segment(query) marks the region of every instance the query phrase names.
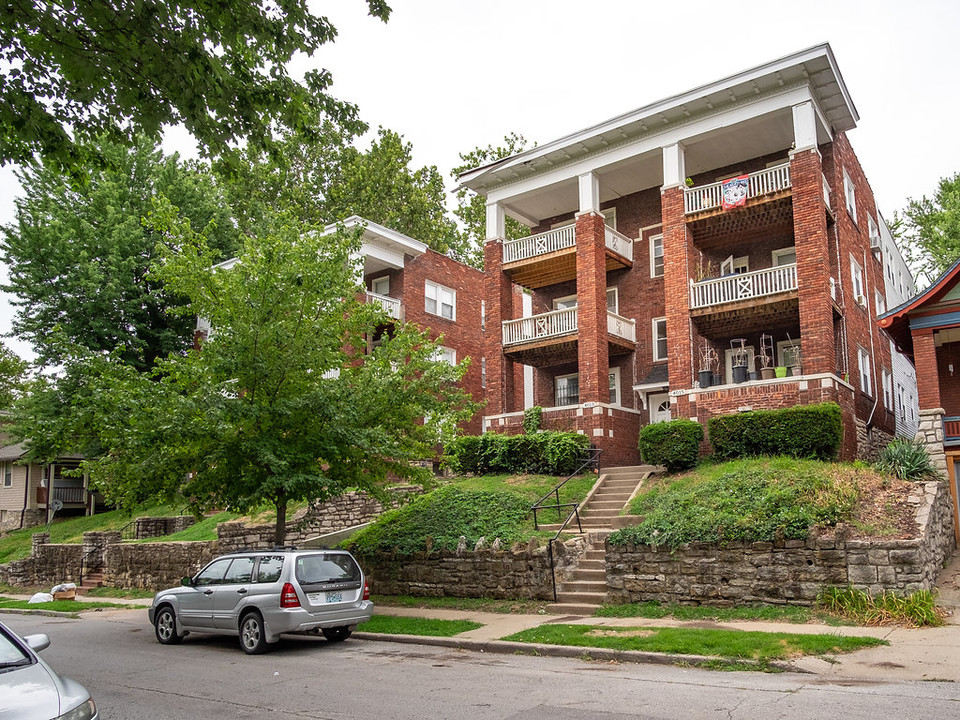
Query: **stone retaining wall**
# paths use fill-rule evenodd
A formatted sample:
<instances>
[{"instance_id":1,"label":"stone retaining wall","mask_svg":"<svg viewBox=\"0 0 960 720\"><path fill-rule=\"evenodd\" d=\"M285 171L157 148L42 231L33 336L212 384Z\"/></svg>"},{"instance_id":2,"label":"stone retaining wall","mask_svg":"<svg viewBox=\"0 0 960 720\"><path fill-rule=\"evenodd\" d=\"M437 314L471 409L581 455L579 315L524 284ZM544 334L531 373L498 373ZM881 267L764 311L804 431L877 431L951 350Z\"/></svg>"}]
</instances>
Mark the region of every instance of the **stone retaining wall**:
<instances>
[{"instance_id":1,"label":"stone retaining wall","mask_svg":"<svg viewBox=\"0 0 960 720\"><path fill-rule=\"evenodd\" d=\"M64 582L79 582L80 569L82 556L82 544L49 544L49 533L34 533L30 557L4 565L0 565L0 582L15 586L32 587L58 584Z\"/></svg>"},{"instance_id":2,"label":"stone retaining wall","mask_svg":"<svg viewBox=\"0 0 960 720\"><path fill-rule=\"evenodd\" d=\"M157 590L178 585L183 577L191 576L219 554L217 543L213 542L170 542L127 544L115 544L106 548L103 559L103 580L105 585L118 587Z\"/></svg>"},{"instance_id":3,"label":"stone retaining wall","mask_svg":"<svg viewBox=\"0 0 960 720\"><path fill-rule=\"evenodd\" d=\"M166 536L186 529L195 524L196 520L192 515L169 517L138 517L135 522L133 539L140 540Z\"/></svg>"},{"instance_id":4,"label":"stone retaining wall","mask_svg":"<svg viewBox=\"0 0 960 720\"><path fill-rule=\"evenodd\" d=\"M725 545L698 543L673 551L667 548L645 545L618 546L607 543L606 563L610 603L623 603L655 600L685 604L733 605L755 602L811 605L822 587L849 585L876 594L885 590L903 593L932 588L945 560L955 547L948 487L944 483L928 482L918 486L910 501L916 505L921 538L911 540L847 540L841 528L835 535L806 540L771 543L729 543Z\"/></svg>"}]
</instances>

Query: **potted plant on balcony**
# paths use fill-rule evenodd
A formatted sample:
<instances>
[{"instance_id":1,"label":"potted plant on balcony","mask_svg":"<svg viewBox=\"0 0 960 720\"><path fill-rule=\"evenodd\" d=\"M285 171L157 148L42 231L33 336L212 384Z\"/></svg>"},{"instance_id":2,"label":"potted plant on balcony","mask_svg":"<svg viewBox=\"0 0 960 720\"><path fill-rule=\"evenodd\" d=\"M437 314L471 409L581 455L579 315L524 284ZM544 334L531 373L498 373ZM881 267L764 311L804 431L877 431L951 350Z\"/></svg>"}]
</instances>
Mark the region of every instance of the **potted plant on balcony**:
<instances>
[{"instance_id":1,"label":"potted plant on balcony","mask_svg":"<svg viewBox=\"0 0 960 720\"><path fill-rule=\"evenodd\" d=\"M761 367L760 372L761 379L765 380L774 379L776 371L772 364L772 359L765 353L760 353L759 358Z\"/></svg>"},{"instance_id":2,"label":"potted plant on balcony","mask_svg":"<svg viewBox=\"0 0 960 720\"><path fill-rule=\"evenodd\" d=\"M698 374L699 384L701 388L709 388L713 382L713 367L718 363L718 355L715 349L705 341L703 346L700 350L700 369Z\"/></svg>"},{"instance_id":3,"label":"potted plant on balcony","mask_svg":"<svg viewBox=\"0 0 960 720\"><path fill-rule=\"evenodd\" d=\"M746 338L737 338L730 341L732 353L732 379L734 383L742 383L746 381L748 376L748 364L749 354L746 345Z\"/></svg>"}]
</instances>

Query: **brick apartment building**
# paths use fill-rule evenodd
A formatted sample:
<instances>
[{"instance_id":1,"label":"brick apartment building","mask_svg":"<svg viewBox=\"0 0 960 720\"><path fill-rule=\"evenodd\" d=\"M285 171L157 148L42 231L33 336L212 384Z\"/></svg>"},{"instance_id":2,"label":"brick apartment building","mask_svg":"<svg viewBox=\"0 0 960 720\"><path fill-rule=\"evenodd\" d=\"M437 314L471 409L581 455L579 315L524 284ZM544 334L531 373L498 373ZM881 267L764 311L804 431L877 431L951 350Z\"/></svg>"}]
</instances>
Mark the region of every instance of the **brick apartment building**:
<instances>
[{"instance_id":1,"label":"brick apartment building","mask_svg":"<svg viewBox=\"0 0 960 720\"><path fill-rule=\"evenodd\" d=\"M653 104L461 175L460 183L487 198L485 349L486 382L484 431L516 432L525 406L542 405L545 427L585 432L604 451L603 465L636 463L638 429L648 423L681 416L704 423L715 414L833 401L842 406L844 422L842 458L867 457L899 431L910 435L916 426L915 374L874 319L913 292L913 280L875 204L872 191L847 137L859 117L826 43ZM531 227L531 236L513 242L503 239L507 215Z\"/></svg>"}]
</instances>

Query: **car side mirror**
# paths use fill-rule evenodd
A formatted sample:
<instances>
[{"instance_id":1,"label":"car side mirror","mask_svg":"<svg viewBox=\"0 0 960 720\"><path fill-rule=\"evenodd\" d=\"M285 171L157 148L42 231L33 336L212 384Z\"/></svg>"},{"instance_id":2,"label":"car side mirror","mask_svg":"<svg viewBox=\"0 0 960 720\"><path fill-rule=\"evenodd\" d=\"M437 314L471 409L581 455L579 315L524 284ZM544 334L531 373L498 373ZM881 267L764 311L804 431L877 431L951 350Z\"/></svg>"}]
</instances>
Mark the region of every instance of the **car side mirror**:
<instances>
[{"instance_id":1,"label":"car side mirror","mask_svg":"<svg viewBox=\"0 0 960 720\"><path fill-rule=\"evenodd\" d=\"M33 634L24 636L23 639L28 646L33 650L39 652L49 647L50 643L49 635L44 634Z\"/></svg>"},{"instance_id":2,"label":"car side mirror","mask_svg":"<svg viewBox=\"0 0 960 720\"><path fill-rule=\"evenodd\" d=\"M181 585L186 586L193 586L193 578L189 577L183 577L181 580Z\"/></svg>"}]
</instances>

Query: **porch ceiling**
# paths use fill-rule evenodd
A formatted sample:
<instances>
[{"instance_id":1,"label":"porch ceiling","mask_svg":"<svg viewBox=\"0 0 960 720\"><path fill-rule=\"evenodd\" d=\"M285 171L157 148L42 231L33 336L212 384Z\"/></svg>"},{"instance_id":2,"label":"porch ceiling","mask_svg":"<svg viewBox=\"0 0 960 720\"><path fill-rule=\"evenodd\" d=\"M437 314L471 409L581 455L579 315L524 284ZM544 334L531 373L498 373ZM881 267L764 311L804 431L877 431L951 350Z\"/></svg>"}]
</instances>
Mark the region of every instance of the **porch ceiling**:
<instances>
[{"instance_id":1,"label":"porch ceiling","mask_svg":"<svg viewBox=\"0 0 960 720\"><path fill-rule=\"evenodd\" d=\"M726 211L717 209L689 216L687 224L693 234L697 246L706 251L713 250L729 243L731 237L761 228L783 227L793 231L792 192L788 190L775 196L767 196L748 200L746 206Z\"/></svg>"},{"instance_id":2,"label":"porch ceiling","mask_svg":"<svg viewBox=\"0 0 960 720\"><path fill-rule=\"evenodd\" d=\"M559 340L547 339L532 343L509 347L504 349L504 355L512 361L538 368L544 368L578 362L578 339L567 337ZM623 339L611 336L608 340L608 352L610 357L618 357L631 353L636 349L635 344Z\"/></svg>"},{"instance_id":3,"label":"porch ceiling","mask_svg":"<svg viewBox=\"0 0 960 720\"><path fill-rule=\"evenodd\" d=\"M799 325L799 309L796 291L725 304L719 308L714 307L702 308L690 312L700 335L713 340L739 336L747 336L784 326Z\"/></svg>"}]
</instances>

